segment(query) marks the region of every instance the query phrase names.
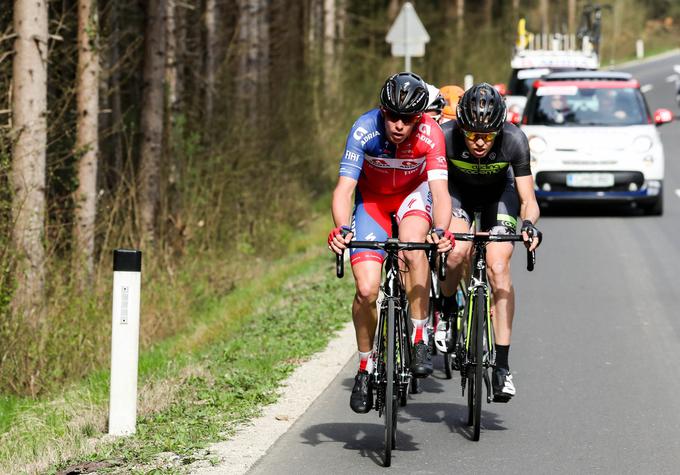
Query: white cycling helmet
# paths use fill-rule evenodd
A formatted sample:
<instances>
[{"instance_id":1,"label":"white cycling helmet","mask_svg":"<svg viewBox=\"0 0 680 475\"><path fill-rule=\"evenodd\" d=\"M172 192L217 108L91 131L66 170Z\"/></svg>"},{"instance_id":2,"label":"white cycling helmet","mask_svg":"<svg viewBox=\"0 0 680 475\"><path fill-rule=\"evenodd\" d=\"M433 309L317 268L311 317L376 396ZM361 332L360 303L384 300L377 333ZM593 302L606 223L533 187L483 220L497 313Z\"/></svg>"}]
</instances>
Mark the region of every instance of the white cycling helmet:
<instances>
[{"instance_id":1,"label":"white cycling helmet","mask_svg":"<svg viewBox=\"0 0 680 475\"><path fill-rule=\"evenodd\" d=\"M435 113L431 114L436 121L438 121L441 115L442 111L447 104L445 99L438 88L430 84L427 84L428 94L428 104L426 108L425 107L425 112Z\"/></svg>"}]
</instances>

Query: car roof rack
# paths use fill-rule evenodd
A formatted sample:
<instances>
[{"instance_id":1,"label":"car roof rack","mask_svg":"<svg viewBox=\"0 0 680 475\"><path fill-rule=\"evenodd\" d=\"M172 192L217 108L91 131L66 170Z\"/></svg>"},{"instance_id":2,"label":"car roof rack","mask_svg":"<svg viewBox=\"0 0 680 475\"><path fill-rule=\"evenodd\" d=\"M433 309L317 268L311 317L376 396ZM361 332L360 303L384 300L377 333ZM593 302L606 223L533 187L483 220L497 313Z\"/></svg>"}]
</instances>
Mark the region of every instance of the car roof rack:
<instances>
[{"instance_id":1,"label":"car roof rack","mask_svg":"<svg viewBox=\"0 0 680 475\"><path fill-rule=\"evenodd\" d=\"M570 71L568 72L557 72L549 74L541 78L542 81L554 81L577 80L587 80L626 81L633 79L632 75L626 72L606 71Z\"/></svg>"}]
</instances>

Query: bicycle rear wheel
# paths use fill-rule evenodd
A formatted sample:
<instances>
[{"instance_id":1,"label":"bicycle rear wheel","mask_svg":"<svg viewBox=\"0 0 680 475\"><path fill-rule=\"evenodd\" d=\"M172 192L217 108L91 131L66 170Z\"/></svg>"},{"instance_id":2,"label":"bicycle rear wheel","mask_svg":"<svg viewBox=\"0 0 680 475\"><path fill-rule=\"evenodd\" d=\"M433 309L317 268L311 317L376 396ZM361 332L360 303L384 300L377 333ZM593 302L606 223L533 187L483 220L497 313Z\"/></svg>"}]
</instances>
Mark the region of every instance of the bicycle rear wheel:
<instances>
[{"instance_id":1,"label":"bicycle rear wheel","mask_svg":"<svg viewBox=\"0 0 680 475\"><path fill-rule=\"evenodd\" d=\"M392 450L396 444L396 424L397 398L395 392L395 365L396 361L395 320L395 301L389 298L387 308L387 343L386 354L387 358L386 365L386 389L384 417L385 419L385 434L384 441L385 449L384 466L388 468L391 464L391 454Z\"/></svg>"}]
</instances>

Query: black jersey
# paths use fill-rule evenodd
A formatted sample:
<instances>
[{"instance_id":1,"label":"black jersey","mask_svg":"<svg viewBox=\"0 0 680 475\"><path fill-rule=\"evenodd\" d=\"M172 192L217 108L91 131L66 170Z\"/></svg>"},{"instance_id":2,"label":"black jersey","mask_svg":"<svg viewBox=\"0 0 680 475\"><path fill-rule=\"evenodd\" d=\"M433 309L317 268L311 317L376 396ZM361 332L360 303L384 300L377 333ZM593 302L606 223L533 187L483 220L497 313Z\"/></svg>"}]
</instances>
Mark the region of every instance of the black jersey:
<instances>
[{"instance_id":1,"label":"black jersey","mask_svg":"<svg viewBox=\"0 0 680 475\"><path fill-rule=\"evenodd\" d=\"M507 181L511 176L510 168L515 177L531 175L528 140L522 131L513 124L506 122L503 127L502 132L498 134L492 147L488 154L479 160L470 153L465 143L463 134L456 121L452 120L443 124L442 129L444 133L448 166L448 177L450 190L468 190L478 192L485 190L496 190L500 193L504 188Z\"/></svg>"}]
</instances>

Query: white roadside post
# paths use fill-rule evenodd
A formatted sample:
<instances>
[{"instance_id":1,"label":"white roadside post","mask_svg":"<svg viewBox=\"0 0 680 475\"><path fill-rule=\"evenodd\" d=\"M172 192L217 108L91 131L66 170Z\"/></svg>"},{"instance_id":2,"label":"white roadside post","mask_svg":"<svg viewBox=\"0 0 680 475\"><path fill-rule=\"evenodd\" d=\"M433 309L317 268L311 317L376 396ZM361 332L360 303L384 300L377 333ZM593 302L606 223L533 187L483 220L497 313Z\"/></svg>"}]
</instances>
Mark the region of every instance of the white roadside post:
<instances>
[{"instance_id":1,"label":"white roadside post","mask_svg":"<svg viewBox=\"0 0 680 475\"><path fill-rule=\"evenodd\" d=\"M469 74L466 74L464 77L464 90L467 90L471 88L474 84L474 79L473 75Z\"/></svg>"},{"instance_id":2,"label":"white roadside post","mask_svg":"<svg viewBox=\"0 0 680 475\"><path fill-rule=\"evenodd\" d=\"M135 434L136 428L138 358L140 315L140 300L142 252L137 250L116 249L113 258L113 272L112 337L109 426L109 435L121 436Z\"/></svg>"},{"instance_id":3,"label":"white roadside post","mask_svg":"<svg viewBox=\"0 0 680 475\"><path fill-rule=\"evenodd\" d=\"M644 43L642 39L638 39L636 42L636 55L637 59L641 59L644 58Z\"/></svg>"},{"instance_id":4,"label":"white roadside post","mask_svg":"<svg viewBox=\"0 0 680 475\"><path fill-rule=\"evenodd\" d=\"M404 70L411 72L411 57L421 57L425 55L425 44L429 42L430 38L415 10L411 2L406 1L402 7L396 19L390 28L386 37L386 41L391 45L391 54L396 57L404 56L405 60Z\"/></svg>"}]
</instances>

